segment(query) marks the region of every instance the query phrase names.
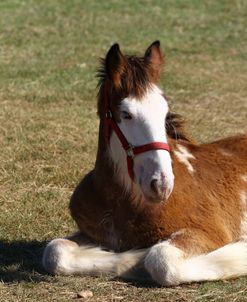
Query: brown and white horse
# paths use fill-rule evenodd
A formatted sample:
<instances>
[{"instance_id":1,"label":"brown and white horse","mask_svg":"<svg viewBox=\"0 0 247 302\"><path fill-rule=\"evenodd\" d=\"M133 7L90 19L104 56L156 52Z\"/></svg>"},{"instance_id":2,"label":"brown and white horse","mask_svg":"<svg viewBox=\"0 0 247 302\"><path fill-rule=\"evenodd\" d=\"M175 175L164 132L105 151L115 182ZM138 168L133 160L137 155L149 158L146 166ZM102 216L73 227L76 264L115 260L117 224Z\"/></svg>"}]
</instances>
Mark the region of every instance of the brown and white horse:
<instances>
[{"instance_id":1,"label":"brown and white horse","mask_svg":"<svg viewBox=\"0 0 247 302\"><path fill-rule=\"evenodd\" d=\"M228 278L247 274L247 135L241 135L205 144L196 144L185 132L180 116L169 111L167 100L157 84L164 60L157 40L147 50L144 57L128 56L122 54L117 44L112 46L102 64L100 71L100 87L98 99L98 112L100 119L98 150L95 167L79 184L73 194L70 204L71 215L78 225L79 233L66 239L54 239L46 247L43 257L43 264L46 270L53 274L80 274L89 275L110 274L124 278L151 279L162 285L175 285L188 282Z\"/></svg>"}]
</instances>

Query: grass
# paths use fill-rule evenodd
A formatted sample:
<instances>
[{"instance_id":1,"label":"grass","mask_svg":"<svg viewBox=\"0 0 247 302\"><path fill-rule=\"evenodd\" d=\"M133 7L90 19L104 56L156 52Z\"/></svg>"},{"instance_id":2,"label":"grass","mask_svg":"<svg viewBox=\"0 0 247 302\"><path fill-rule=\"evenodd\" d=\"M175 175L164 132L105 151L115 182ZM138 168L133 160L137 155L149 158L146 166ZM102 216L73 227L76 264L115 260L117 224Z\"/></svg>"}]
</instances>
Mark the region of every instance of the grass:
<instances>
[{"instance_id":1,"label":"grass","mask_svg":"<svg viewBox=\"0 0 247 302\"><path fill-rule=\"evenodd\" d=\"M53 238L69 234L75 230L75 226L68 213L68 200L75 186L81 178L94 164L97 143L96 86L95 72L98 66L98 58L104 54L113 42L119 42L125 52L142 54L148 45L156 39L160 39L166 56L165 72L161 83L170 99L171 107L185 116L190 130L199 141L206 141L241 132L246 132L247 96L247 3L243 0L198 1L194 0L177 1L145 0L140 1L120 0L101 1L91 0L43 0L1 0L0 6L0 213L0 301L73 301L77 292L83 289L91 289L94 294L92 301L247 301L246 278L211 283L195 284L168 289L138 284L130 284L106 278L52 277L46 274L41 267L40 260L45 243Z\"/></svg>"}]
</instances>

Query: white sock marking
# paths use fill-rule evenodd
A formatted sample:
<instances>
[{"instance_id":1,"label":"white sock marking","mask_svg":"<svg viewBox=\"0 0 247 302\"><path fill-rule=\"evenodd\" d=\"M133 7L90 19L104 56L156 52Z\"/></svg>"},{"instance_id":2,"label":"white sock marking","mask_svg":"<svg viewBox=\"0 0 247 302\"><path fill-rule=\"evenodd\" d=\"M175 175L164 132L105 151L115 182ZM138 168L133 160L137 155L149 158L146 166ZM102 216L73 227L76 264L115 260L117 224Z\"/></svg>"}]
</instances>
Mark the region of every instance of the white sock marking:
<instances>
[{"instance_id":1,"label":"white sock marking","mask_svg":"<svg viewBox=\"0 0 247 302\"><path fill-rule=\"evenodd\" d=\"M161 285L177 285L182 283L186 283L213 280L217 280L244 275L247 273L247 242L238 242L227 245L210 253L187 258L183 251L170 244L169 240L155 245L151 248L145 259L145 267L151 275L153 279Z\"/></svg>"}]
</instances>

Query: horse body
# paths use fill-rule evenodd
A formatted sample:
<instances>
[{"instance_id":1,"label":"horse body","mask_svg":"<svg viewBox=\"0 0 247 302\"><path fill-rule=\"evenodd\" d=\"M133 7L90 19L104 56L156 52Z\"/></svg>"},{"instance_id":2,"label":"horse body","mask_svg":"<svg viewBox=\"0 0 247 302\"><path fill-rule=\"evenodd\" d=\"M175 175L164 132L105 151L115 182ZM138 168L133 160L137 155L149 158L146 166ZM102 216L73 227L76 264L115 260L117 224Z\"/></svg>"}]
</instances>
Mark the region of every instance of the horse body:
<instances>
[{"instance_id":1,"label":"horse body","mask_svg":"<svg viewBox=\"0 0 247 302\"><path fill-rule=\"evenodd\" d=\"M108 130L104 118L104 79L99 95L98 109L101 120L100 125L98 150L95 168L80 182L72 196L70 204L71 215L78 225L80 233L67 239L55 239L48 244L43 257L43 265L50 273L75 274L93 274L110 273L116 276L136 278L150 278L162 285L173 285L191 281L214 280L246 274L247 270L247 178L247 136L243 135L225 139L211 143L199 145L191 140L184 131L180 123L175 120L167 128L167 141L171 148L170 159L172 165L167 162L168 152L161 150L152 150L142 155L138 155L134 164L135 182L129 177L125 160L125 154L116 136L111 132L109 142L106 136ZM121 121L119 106L123 106L118 99L125 99L127 95L135 93L140 98L145 94L137 84L133 89L125 74L125 82L120 85L118 81L124 81L121 69L116 62L116 49L111 49L106 59L106 70L113 84L121 88L110 90L112 111L116 120ZM159 75L160 71L158 67L162 62L159 45L154 43L147 51L144 58L150 59L147 72L152 83ZM141 67L140 62L129 58L127 64L134 64L136 73ZM143 158L145 165L151 167L143 171ZM128 120L121 128L128 129ZM111 251L100 250L97 246L101 246ZM109 57L115 55L112 66ZM165 165L165 171L156 164ZM175 183L173 188L173 174L175 178ZM155 155L155 161L150 157ZM126 60L122 56L120 61ZM150 139L147 133L146 140ZM154 165L158 167L152 170ZM117 148L118 154L114 153ZM131 135L127 138L132 139Z\"/></svg>"},{"instance_id":2,"label":"horse body","mask_svg":"<svg viewBox=\"0 0 247 302\"><path fill-rule=\"evenodd\" d=\"M196 230L199 242L189 247L197 252L209 252L232 241L239 240L242 235L241 224L244 220L245 205L243 201L247 187L245 176L247 169L247 152L246 147L247 139L244 135L204 145L198 145L177 141L173 148L173 167L176 183L172 194L166 203L149 204L142 200L136 200L133 196L129 195L127 200L126 194L121 195L120 192L124 192L124 188L109 186L109 180L103 177L104 173L99 176L99 184L94 184L94 170L89 174L79 185L72 197L70 205L72 216L76 221L81 232L91 238L95 242L115 251L124 251L128 249L148 247L161 240L170 238L173 233L181 232L187 236L192 236L192 230ZM181 246L190 240L181 239ZM190 154L192 158L185 161L186 155ZM203 245L201 250L199 251L199 243ZM112 170L108 175L114 175ZM193 171L189 170L193 166Z\"/></svg>"}]
</instances>

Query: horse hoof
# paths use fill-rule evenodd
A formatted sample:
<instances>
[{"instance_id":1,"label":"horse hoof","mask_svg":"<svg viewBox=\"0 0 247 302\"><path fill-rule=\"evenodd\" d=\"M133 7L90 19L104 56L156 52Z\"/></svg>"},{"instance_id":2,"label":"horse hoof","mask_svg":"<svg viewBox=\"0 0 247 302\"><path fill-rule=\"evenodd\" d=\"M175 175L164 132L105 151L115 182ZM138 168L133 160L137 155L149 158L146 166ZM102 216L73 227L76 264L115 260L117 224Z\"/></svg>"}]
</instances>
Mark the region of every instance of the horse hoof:
<instances>
[{"instance_id":1,"label":"horse hoof","mask_svg":"<svg viewBox=\"0 0 247 302\"><path fill-rule=\"evenodd\" d=\"M148 271L152 278L157 283L162 286L175 286L180 284L180 274L179 270L181 254L180 250L167 242L163 242L153 246L150 250L146 257L144 262L146 270Z\"/></svg>"},{"instance_id":2,"label":"horse hoof","mask_svg":"<svg viewBox=\"0 0 247 302\"><path fill-rule=\"evenodd\" d=\"M72 252L79 246L74 242L66 239L58 238L60 239L55 239L50 242L49 242L44 251L42 259L42 262L44 269L52 275L65 274L65 275L69 273L67 268L69 267L69 263L71 256L71 252Z\"/></svg>"}]
</instances>

